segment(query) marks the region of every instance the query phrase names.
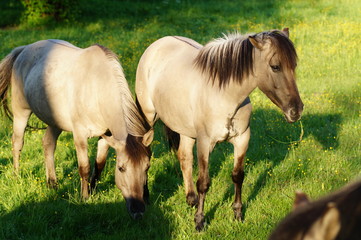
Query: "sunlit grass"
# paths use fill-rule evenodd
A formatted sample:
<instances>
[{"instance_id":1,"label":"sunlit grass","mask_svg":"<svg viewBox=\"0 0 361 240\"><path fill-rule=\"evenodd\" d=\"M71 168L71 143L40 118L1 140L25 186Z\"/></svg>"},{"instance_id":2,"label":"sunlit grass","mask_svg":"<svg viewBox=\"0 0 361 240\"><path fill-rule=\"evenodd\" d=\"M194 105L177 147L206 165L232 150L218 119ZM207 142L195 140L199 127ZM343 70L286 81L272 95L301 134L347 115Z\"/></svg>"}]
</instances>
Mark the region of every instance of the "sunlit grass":
<instances>
[{"instance_id":1,"label":"sunlit grass","mask_svg":"<svg viewBox=\"0 0 361 240\"><path fill-rule=\"evenodd\" d=\"M75 151L71 133L64 133L60 136L55 157L59 188L55 190L46 188L41 139L45 130L27 131L20 165L21 172L19 177L14 177L11 152L11 122L3 117L0 121L0 239L112 239L116 238L139 239L265 239L277 223L291 210L294 191L299 189L316 198L336 189L361 175L361 102L360 33L361 2L356 0L336 1L238 1L148 1L144 2L112 1L100 2L93 0L83 6L83 11L89 15L70 25L55 25L30 29L23 26L0 30L0 59L16 47L42 39L57 38L66 40L80 47L86 47L95 43L102 44L118 54L133 92L137 62L144 50L155 40L166 35L181 35L193 38L203 44L225 32L258 32L270 29L288 27L299 57L297 72L297 82L305 107L301 123L287 124L278 108L258 90L252 93L253 113L251 120L252 135L245 165L246 175L243 189L244 223L233 221L232 203L233 199L233 187L230 175L233 165L232 146L226 143L219 144L211 155L210 166L212 185L207 196L205 210L207 226L204 232L198 234L194 229L193 219L195 210L186 205L182 177L179 165L174 154L169 152L160 124L157 125L155 140L152 144L153 155L149 175L151 203L143 220L136 222L131 220L126 211L124 201L114 182L115 151L110 152L104 172L95 194L86 202L82 201L79 194L80 184ZM91 139L89 154L93 163L96 152L96 139ZM32 124L42 126L33 118ZM194 180L198 176L195 169Z\"/></svg>"}]
</instances>

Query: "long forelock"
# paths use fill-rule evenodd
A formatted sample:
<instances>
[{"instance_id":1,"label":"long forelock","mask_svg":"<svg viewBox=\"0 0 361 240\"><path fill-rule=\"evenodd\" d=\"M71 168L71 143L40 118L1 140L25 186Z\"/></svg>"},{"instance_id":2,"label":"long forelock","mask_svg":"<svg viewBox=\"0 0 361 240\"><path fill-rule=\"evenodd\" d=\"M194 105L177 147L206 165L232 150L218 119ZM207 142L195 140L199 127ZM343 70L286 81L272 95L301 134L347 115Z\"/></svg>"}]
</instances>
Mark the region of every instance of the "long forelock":
<instances>
[{"instance_id":1,"label":"long forelock","mask_svg":"<svg viewBox=\"0 0 361 240\"><path fill-rule=\"evenodd\" d=\"M273 31L271 31L267 33L265 33L270 40L271 40L272 44L276 49L276 51L279 56L281 63L288 68L293 70L296 68L297 64L297 59L298 59L296 51L294 45L291 40L287 37L281 32L277 30Z\"/></svg>"},{"instance_id":2,"label":"long forelock","mask_svg":"<svg viewBox=\"0 0 361 240\"><path fill-rule=\"evenodd\" d=\"M195 60L195 64L200 70L204 74L208 75L208 79L214 84L218 83L219 87L221 88L229 84L232 78L236 82L241 83L243 79L253 73L253 46L250 42L247 36L243 36L238 33L234 33L225 35L221 38L216 39L210 42L203 47L198 54Z\"/></svg>"},{"instance_id":3,"label":"long forelock","mask_svg":"<svg viewBox=\"0 0 361 240\"><path fill-rule=\"evenodd\" d=\"M146 157L150 158L151 154L150 148L143 145L142 142L142 138L140 137L136 137L129 134L128 135L126 141L126 150L129 156L131 161L136 164L138 164Z\"/></svg>"}]
</instances>

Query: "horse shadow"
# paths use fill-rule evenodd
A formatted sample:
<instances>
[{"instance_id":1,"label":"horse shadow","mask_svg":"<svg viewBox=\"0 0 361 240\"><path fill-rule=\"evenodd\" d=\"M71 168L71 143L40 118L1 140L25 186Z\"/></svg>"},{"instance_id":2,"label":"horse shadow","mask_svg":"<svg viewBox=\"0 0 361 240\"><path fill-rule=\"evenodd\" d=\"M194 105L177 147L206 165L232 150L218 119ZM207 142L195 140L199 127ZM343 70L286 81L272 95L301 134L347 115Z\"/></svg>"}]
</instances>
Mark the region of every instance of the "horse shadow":
<instances>
[{"instance_id":1,"label":"horse shadow","mask_svg":"<svg viewBox=\"0 0 361 240\"><path fill-rule=\"evenodd\" d=\"M319 142L323 149L337 149L339 145L338 135L340 130L340 126L343 120L340 114L326 113L328 114L304 114L302 118L302 123L288 124L279 111L273 110L258 109L253 111L251 121L251 137L246 158L254 164L245 165L245 184L247 181L247 174L254 165L263 162L269 163L259 175L256 180L249 195L244 197L243 206L243 220L246 218L248 205L255 199L267 182L270 176L269 173L283 162L287 156L290 150L290 146L296 149L301 142L294 144L301 138L313 137ZM164 201L174 195L179 189L183 182L180 166L175 154L167 152L169 149L164 132L162 123L155 126L155 136L156 146L151 146L156 159L162 156L169 159L163 167L164 171L155 173L154 180L153 195L161 195ZM233 160L229 161L227 156L233 156L233 145L226 142L216 144L216 146L210 156L209 167L209 171L211 179L217 176L220 172L222 166L227 160L233 167ZM223 201L228 201L234 197L234 187L231 178L231 172L229 172L229 185L223 197ZM211 222L220 203L215 203L206 214L207 222ZM194 172L197 173L197 167L196 148L194 148ZM162 188L167 185L166 189ZM301 127L303 131L301 134Z\"/></svg>"},{"instance_id":2,"label":"horse shadow","mask_svg":"<svg viewBox=\"0 0 361 240\"><path fill-rule=\"evenodd\" d=\"M42 201L27 200L22 203L19 206L7 213L0 202L0 222L7 223L0 225L0 239L43 239L45 236L54 239L97 239L106 237L108 239L170 239L172 229L176 227L164 215L163 211L158 205L154 204L146 206L146 212L142 219L134 220L130 217L123 198L120 191L116 194L120 196L117 200L109 202L105 201L99 201L102 190L109 190L109 186L114 186L114 171L108 172L105 181L101 183L97 187L97 191L92 195L88 201L82 201L79 193L73 188L80 188L80 181L78 177L71 180L66 180L68 174L78 174L77 169L76 152L73 143L73 137L71 133L62 133L58 141L68 143L66 147L58 149L60 153L58 157L65 158L58 160L57 167L62 168L62 176L58 174L59 180L58 190L47 190L48 197ZM97 150L96 144L97 138L88 140L89 148L88 154L93 167ZM107 160L107 168L113 170L115 162ZM0 158L0 164L5 165L11 164L8 159ZM110 149L109 155L113 154L114 150ZM63 165L58 162L63 160L66 161ZM39 168L44 166L40 163ZM155 195L151 193L151 198ZM30 195L28 199L33 199Z\"/></svg>"},{"instance_id":3,"label":"horse shadow","mask_svg":"<svg viewBox=\"0 0 361 240\"><path fill-rule=\"evenodd\" d=\"M10 212L0 216L0 221L7 224L0 224L0 235L2 239L42 239L46 236L52 239L99 239L103 238L110 239L170 239L170 233L173 227L167 218L164 217L161 210L155 206L148 209L144 217L139 220L132 220L125 207L124 201L107 203L75 203L61 199L56 200L47 200L39 202L27 202L22 204Z\"/></svg>"},{"instance_id":4,"label":"horse shadow","mask_svg":"<svg viewBox=\"0 0 361 240\"><path fill-rule=\"evenodd\" d=\"M182 173L179 162L176 155L176 152L170 148L166 135L163 123L159 120L154 126L155 130L154 140L152 144L152 148L153 156L152 161L162 161L162 167L159 167L164 171L159 171L155 172L154 179L153 188L157 195L162 195L163 199L166 200L172 196L173 196L176 191L178 191L179 186L183 185L183 178ZM210 155L209 174L211 179L218 174L221 167L227 156L233 152L232 146L230 147L231 143L223 142L216 145L216 146ZM198 169L197 155L196 152L197 150L195 145L193 151L194 160L193 165L194 169L193 173L197 173ZM166 189L162 188L167 185Z\"/></svg>"},{"instance_id":5,"label":"horse shadow","mask_svg":"<svg viewBox=\"0 0 361 240\"><path fill-rule=\"evenodd\" d=\"M258 163L266 161L270 164L265 167L263 171L252 186L252 189L245 202L243 202L243 211L242 209L243 220L245 219L248 206L254 200L265 185L270 177L269 172L271 172L283 162L292 148L296 149L303 142L297 142L301 137L304 139L308 137L313 137L319 142L323 149L337 149L339 145L338 135L340 130L340 126L343 120L341 114L335 114L331 113L325 114L305 114L302 118L302 123L288 124L284 121L282 116L278 111L272 110L265 110L261 109L253 112L251 123L251 137L247 157L254 164L246 165L245 170L245 183L247 180L247 173L252 167ZM226 201L233 197L234 191L233 186L229 186L228 190L225 194L223 199ZM303 126L303 132L301 133L301 126Z\"/></svg>"}]
</instances>

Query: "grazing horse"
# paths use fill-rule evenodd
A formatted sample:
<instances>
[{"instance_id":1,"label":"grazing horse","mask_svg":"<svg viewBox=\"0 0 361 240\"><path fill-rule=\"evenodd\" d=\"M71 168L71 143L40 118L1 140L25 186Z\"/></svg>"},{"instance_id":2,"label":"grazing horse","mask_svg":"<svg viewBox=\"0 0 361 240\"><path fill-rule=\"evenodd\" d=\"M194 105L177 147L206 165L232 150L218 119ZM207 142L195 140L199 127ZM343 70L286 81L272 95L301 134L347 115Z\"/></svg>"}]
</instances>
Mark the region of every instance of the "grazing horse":
<instances>
[{"instance_id":1,"label":"grazing horse","mask_svg":"<svg viewBox=\"0 0 361 240\"><path fill-rule=\"evenodd\" d=\"M146 123L139 112L130 91L121 66L116 55L103 46L95 45L82 49L61 40L44 40L16 48L0 62L0 89L1 103L8 116L13 115L13 131L12 140L14 169L18 172L20 155L23 145L24 133L29 117L33 113L41 120L48 125L43 140L47 184L51 187L57 187L57 180L55 172L54 153L58 137L62 131L69 131L73 133L78 162L79 171L81 178L81 194L85 200L89 195L89 178L90 168L87 149L88 147L87 138L101 136L98 145L98 153L92 182L93 187L103 168L109 145L115 148L117 159L115 174L115 180L125 199L128 210L133 217L138 217L142 215L145 209L144 199L148 194L146 185L150 154L147 139ZM12 113L7 103L9 86L11 86L11 101Z\"/></svg>"},{"instance_id":2,"label":"grazing horse","mask_svg":"<svg viewBox=\"0 0 361 240\"><path fill-rule=\"evenodd\" d=\"M361 181L359 180L346 186L335 192L317 200L310 202L304 193L296 193L295 204L294 203L295 210L282 220L270 236L268 240L300 240L304 239L313 240L335 240L333 239L357 240L361 238Z\"/></svg>"},{"instance_id":3,"label":"grazing horse","mask_svg":"<svg viewBox=\"0 0 361 240\"><path fill-rule=\"evenodd\" d=\"M203 212L205 197L210 185L208 166L209 155L217 142L228 141L234 145L234 168L231 175L235 186L235 198L233 206L236 219L241 219L241 193L244 176L244 160L250 136L250 130L249 126L251 111L251 105L248 96L258 86L278 107L282 109L288 122L295 122L300 118L303 108L295 80L295 72L297 57L295 49L288 36L288 28L282 31L276 30L250 35L231 34L210 42L204 47L193 40L184 37L174 36L167 36L156 41L149 46L141 57L137 70L136 79L136 88L137 100L147 121L152 127L157 119L161 119L168 128L180 138L177 155L180 162L184 181L187 203L192 206L197 205L197 210L195 216L196 229L201 230L204 226L204 216ZM199 174L198 175L197 185L198 197L195 193L192 177L193 149L196 140Z\"/></svg>"}]
</instances>

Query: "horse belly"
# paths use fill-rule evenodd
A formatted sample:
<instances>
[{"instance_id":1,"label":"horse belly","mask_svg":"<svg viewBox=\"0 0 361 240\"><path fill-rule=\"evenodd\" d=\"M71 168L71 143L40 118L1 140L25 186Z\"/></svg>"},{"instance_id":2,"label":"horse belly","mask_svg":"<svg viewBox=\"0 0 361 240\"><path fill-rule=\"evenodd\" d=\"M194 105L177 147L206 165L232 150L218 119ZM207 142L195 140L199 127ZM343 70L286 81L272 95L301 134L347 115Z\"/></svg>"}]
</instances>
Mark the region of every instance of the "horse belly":
<instances>
[{"instance_id":1,"label":"horse belly","mask_svg":"<svg viewBox=\"0 0 361 240\"><path fill-rule=\"evenodd\" d=\"M182 135L188 136L189 137L196 138L196 131L193 124L193 119L189 119L185 114L177 114L177 112L165 113L162 112L158 114L160 118L164 123L164 124L174 131Z\"/></svg>"},{"instance_id":2,"label":"horse belly","mask_svg":"<svg viewBox=\"0 0 361 240\"><path fill-rule=\"evenodd\" d=\"M69 115L68 96L64 93L68 92L64 90L66 83L57 78L53 76L52 70L47 68L41 69L34 67L28 74L25 79L24 90L25 96L32 111L38 118L48 125L57 127L63 130L67 131L71 131L71 125L69 119ZM67 77L63 75L65 78Z\"/></svg>"}]
</instances>

